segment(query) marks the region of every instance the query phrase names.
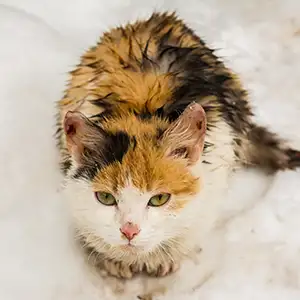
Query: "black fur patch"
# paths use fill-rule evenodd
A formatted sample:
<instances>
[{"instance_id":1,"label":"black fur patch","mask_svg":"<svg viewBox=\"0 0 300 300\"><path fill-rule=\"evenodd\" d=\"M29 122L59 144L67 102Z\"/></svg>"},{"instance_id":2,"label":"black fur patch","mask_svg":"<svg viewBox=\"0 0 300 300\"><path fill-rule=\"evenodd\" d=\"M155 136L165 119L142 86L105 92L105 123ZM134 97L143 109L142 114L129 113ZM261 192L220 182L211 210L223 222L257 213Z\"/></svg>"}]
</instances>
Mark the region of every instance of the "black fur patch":
<instances>
[{"instance_id":1,"label":"black fur patch","mask_svg":"<svg viewBox=\"0 0 300 300\"><path fill-rule=\"evenodd\" d=\"M149 120L154 116L149 112L146 111L139 114L136 114L137 118L138 118L143 121Z\"/></svg>"},{"instance_id":2,"label":"black fur patch","mask_svg":"<svg viewBox=\"0 0 300 300\"><path fill-rule=\"evenodd\" d=\"M300 151L299 151L292 149L288 149L286 152L289 158L288 161L288 168L291 169L297 168L300 167Z\"/></svg>"},{"instance_id":3,"label":"black fur patch","mask_svg":"<svg viewBox=\"0 0 300 300\"><path fill-rule=\"evenodd\" d=\"M113 101L114 97L116 97L113 93L109 93L109 94L102 98L101 98L94 100L90 100L90 104L91 103L96 106L106 109L111 109L113 105Z\"/></svg>"},{"instance_id":4,"label":"black fur patch","mask_svg":"<svg viewBox=\"0 0 300 300\"><path fill-rule=\"evenodd\" d=\"M200 44L196 47L185 48L167 45L164 40L160 45L160 51L158 57L158 61L166 59L169 63L169 71L174 74L179 82L178 86L173 92L172 103L166 105L156 114L160 116L167 117L171 122L177 119L182 113L188 105L195 101L202 105L205 111L215 110L219 111L228 124L232 126L233 129L239 133L244 133L249 127L249 119L252 114L251 110L246 98L246 91L240 88L233 77L227 70L222 62L213 54L213 50L207 48ZM209 103L201 103L201 99L207 99L208 96L215 96ZM213 126L212 122L208 122L208 127Z\"/></svg>"},{"instance_id":5,"label":"black fur patch","mask_svg":"<svg viewBox=\"0 0 300 300\"><path fill-rule=\"evenodd\" d=\"M157 128L157 132L156 137L157 140L161 139L161 138L166 130L167 129L161 128Z\"/></svg>"},{"instance_id":6,"label":"black fur patch","mask_svg":"<svg viewBox=\"0 0 300 300\"><path fill-rule=\"evenodd\" d=\"M179 81L179 86L174 90L172 99L173 99L172 103L162 108L157 114L166 117L171 121L173 121L177 119L189 104L197 100L201 102L201 98L208 96L213 96L222 97L223 89L218 83L218 75L216 75L214 68L205 61L201 59L201 48L184 48L165 45L161 45L160 53L157 60L169 60L169 70L174 73Z\"/></svg>"},{"instance_id":7,"label":"black fur patch","mask_svg":"<svg viewBox=\"0 0 300 300\"><path fill-rule=\"evenodd\" d=\"M61 171L62 171L65 176L70 168L71 168L72 164L71 160L69 159L68 159L64 161L60 164Z\"/></svg>"},{"instance_id":8,"label":"black fur patch","mask_svg":"<svg viewBox=\"0 0 300 300\"><path fill-rule=\"evenodd\" d=\"M108 134L108 140L106 144L103 153L103 157L104 155L106 165L107 165L116 161L122 162L123 157L127 152L129 148L131 140L128 134L124 132L121 131L113 134Z\"/></svg>"},{"instance_id":9,"label":"black fur patch","mask_svg":"<svg viewBox=\"0 0 300 300\"><path fill-rule=\"evenodd\" d=\"M115 162L122 162L123 157L128 151L132 142L134 148L136 144L135 139L131 138L124 132L121 131L113 134L111 133L106 133L104 141L95 148L91 149L85 148L82 158L81 166L77 169L73 177L75 179L83 178L87 180L92 180L101 169Z\"/></svg>"},{"instance_id":10,"label":"black fur patch","mask_svg":"<svg viewBox=\"0 0 300 300\"><path fill-rule=\"evenodd\" d=\"M115 116L115 113L113 109L106 109L106 110L98 114L94 115L90 117L91 121L95 122L96 123L100 123L105 120L109 120L111 118Z\"/></svg>"}]
</instances>

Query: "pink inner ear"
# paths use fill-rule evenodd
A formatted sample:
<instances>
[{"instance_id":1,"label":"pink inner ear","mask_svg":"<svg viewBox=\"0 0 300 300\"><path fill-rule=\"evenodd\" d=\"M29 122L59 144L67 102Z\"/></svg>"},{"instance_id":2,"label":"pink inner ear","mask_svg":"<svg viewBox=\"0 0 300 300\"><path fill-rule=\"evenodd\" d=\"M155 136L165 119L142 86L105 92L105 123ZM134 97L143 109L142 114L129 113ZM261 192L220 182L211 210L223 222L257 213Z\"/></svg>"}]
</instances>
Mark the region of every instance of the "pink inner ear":
<instances>
[{"instance_id":1,"label":"pink inner ear","mask_svg":"<svg viewBox=\"0 0 300 300\"><path fill-rule=\"evenodd\" d=\"M200 104L194 103L193 102L183 113L183 118L185 117L185 113L189 118L191 123L195 125L197 128L197 129L201 131L202 134L206 129L206 115L204 110Z\"/></svg>"},{"instance_id":2,"label":"pink inner ear","mask_svg":"<svg viewBox=\"0 0 300 300\"><path fill-rule=\"evenodd\" d=\"M197 126L199 130L202 130L203 126L203 122L202 121L198 121L200 122L196 123L196 127Z\"/></svg>"},{"instance_id":3,"label":"pink inner ear","mask_svg":"<svg viewBox=\"0 0 300 300\"><path fill-rule=\"evenodd\" d=\"M200 157L203 151L206 128L206 115L204 110L201 105L196 103L192 103L191 105L187 107L179 118L175 121L165 133L164 137L164 141L167 145L168 151L167 150L168 155L180 157L188 159L189 164L195 163Z\"/></svg>"},{"instance_id":4,"label":"pink inner ear","mask_svg":"<svg viewBox=\"0 0 300 300\"><path fill-rule=\"evenodd\" d=\"M87 124L86 123L86 117L80 113L78 112L73 112L69 111L66 115L64 119L64 131L66 135L66 137L67 147L71 155L73 155L74 159L78 162L80 161L80 158L84 148L83 140L82 140L84 132L86 131Z\"/></svg>"},{"instance_id":5,"label":"pink inner ear","mask_svg":"<svg viewBox=\"0 0 300 300\"><path fill-rule=\"evenodd\" d=\"M66 115L64 121L64 130L67 136L74 136L77 132L77 130L78 126L83 125L80 123L84 123L83 118L80 113L75 112L71 112L69 111Z\"/></svg>"},{"instance_id":6,"label":"pink inner ear","mask_svg":"<svg viewBox=\"0 0 300 300\"><path fill-rule=\"evenodd\" d=\"M72 135L76 134L76 129L74 125L75 124L68 124L66 121L65 126L65 131L67 135Z\"/></svg>"}]
</instances>

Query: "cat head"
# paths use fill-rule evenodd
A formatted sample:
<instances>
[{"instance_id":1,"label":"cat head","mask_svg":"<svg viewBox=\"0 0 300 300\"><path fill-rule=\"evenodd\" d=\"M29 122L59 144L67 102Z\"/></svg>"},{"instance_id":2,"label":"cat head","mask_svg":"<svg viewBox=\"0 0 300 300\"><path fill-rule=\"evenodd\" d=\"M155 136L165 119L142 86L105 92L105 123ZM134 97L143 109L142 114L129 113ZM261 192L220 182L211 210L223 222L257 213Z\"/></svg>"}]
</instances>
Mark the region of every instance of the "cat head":
<instances>
[{"instance_id":1,"label":"cat head","mask_svg":"<svg viewBox=\"0 0 300 300\"><path fill-rule=\"evenodd\" d=\"M187 107L178 119L171 123L165 120L154 117L148 120L141 120L135 115L127 115L99 124L95 124L79 112L67 112L64 121L64 132L68 151L72 166L68 176L67 192L80 235L99 252L107 252L112 257L123 257L127 255L142 255L154 252L159 247L180 247L180 242L198 217L197 205L200 201L199 196L202 186L202 178L196 167L201 165L201 156L203 151L206 128L206 118L204 110L199 104L194 103Z\"/></svg>"}]
</instances>

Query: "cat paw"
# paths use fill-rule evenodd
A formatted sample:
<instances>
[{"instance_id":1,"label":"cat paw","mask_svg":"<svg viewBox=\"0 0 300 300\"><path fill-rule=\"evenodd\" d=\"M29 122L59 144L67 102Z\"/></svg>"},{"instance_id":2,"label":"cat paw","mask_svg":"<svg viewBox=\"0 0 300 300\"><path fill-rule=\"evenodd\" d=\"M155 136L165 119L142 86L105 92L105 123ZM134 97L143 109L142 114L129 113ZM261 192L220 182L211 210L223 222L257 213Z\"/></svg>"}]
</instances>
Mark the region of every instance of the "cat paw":
<instances>
[{"instance_id":1,"label":"cat paw","mask_svg":"<svg viewBox=\"0 0 300 300\"><path fill-rule=\"evenodd\" d=\"M159 277L164 277L173 273L177 271L179 268L180 267L178 263L172 262L164 262L154 269L149 268L149 266L147 266L147 273L152 276Z\"/></svg>"},{"instance_id":2,"label":"cat paw","mask_svg":"<svg viewBox=\"0 0 300 300\"><path fill-rule=\"evenodd\" d=\"M103 264L103 266L105 270L109 275L122 279L130 279L133 277L133 273L130 267L130 266L118 261L105 260Z\"/></svg>"},{"instance_id":3,"label":"cat paw","mask_svg":"<svg viewBox=\"0 0 300 300\"><path fill-rule=\"evenodd\" d=\"M153 298L151 294L147 294L145 295L138 296L136 297L140 300L153 300Z\"/></svg>"},{"instance_id":4,"label":"cat paw","mask_svg":"<svg viewBox=\"0 0 300 300\"><path fill-rule=\"evenodd\" d=\"M179 264L172 262L172 263L160 265L157 272L157 276L159 277L163 277L171 274L176 272L179 268Z\"/></svg>"}]
</instances>

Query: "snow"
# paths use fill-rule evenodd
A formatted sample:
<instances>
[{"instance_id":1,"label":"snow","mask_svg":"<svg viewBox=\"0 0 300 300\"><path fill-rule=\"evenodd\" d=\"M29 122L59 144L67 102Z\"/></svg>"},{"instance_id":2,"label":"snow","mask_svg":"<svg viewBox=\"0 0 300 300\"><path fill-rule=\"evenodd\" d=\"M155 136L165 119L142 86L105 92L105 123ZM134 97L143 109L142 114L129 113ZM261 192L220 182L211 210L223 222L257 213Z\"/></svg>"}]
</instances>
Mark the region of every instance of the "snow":
<instances>
[{"instance_id":1,"label":"snow","mask_svg":"<svg viewBox=\"0 0 300 300\"><path fill-rule=\"evenodd\" d=\"M0 232L2 239L0 250L0 300L93 300L106 298L96 291L87 277L80 257L74 249L70 233L68 212L59 191L60 175L57 168L57 155L54 145L54 102L61 97L67 77L65 73L77 63L79 55L96 40L103 30L115 25L149 15L153 9L175 9L212 46L218 49L218 53L241 77L245 86L250 92L259 123L269 126L296 146L300 147L298 119L300 115L299 85L300 71L300 19L299 14L300 2L296 0L251 0L242 2L237 0L167 0L163 1L121 0L54 1L38 0L0 0L0 157L1 194L0 209ZM300 223L300 194L299 190L300 172L280 172L274 178L266 177L257 172L240 170L233 179L230 192L231 198L223 205L228 217L228 222L222 226L222 259L218 269L202 288L171 299L233 300L300 299L300 237L298 230Z\"/></svg>"}]
</instances>

